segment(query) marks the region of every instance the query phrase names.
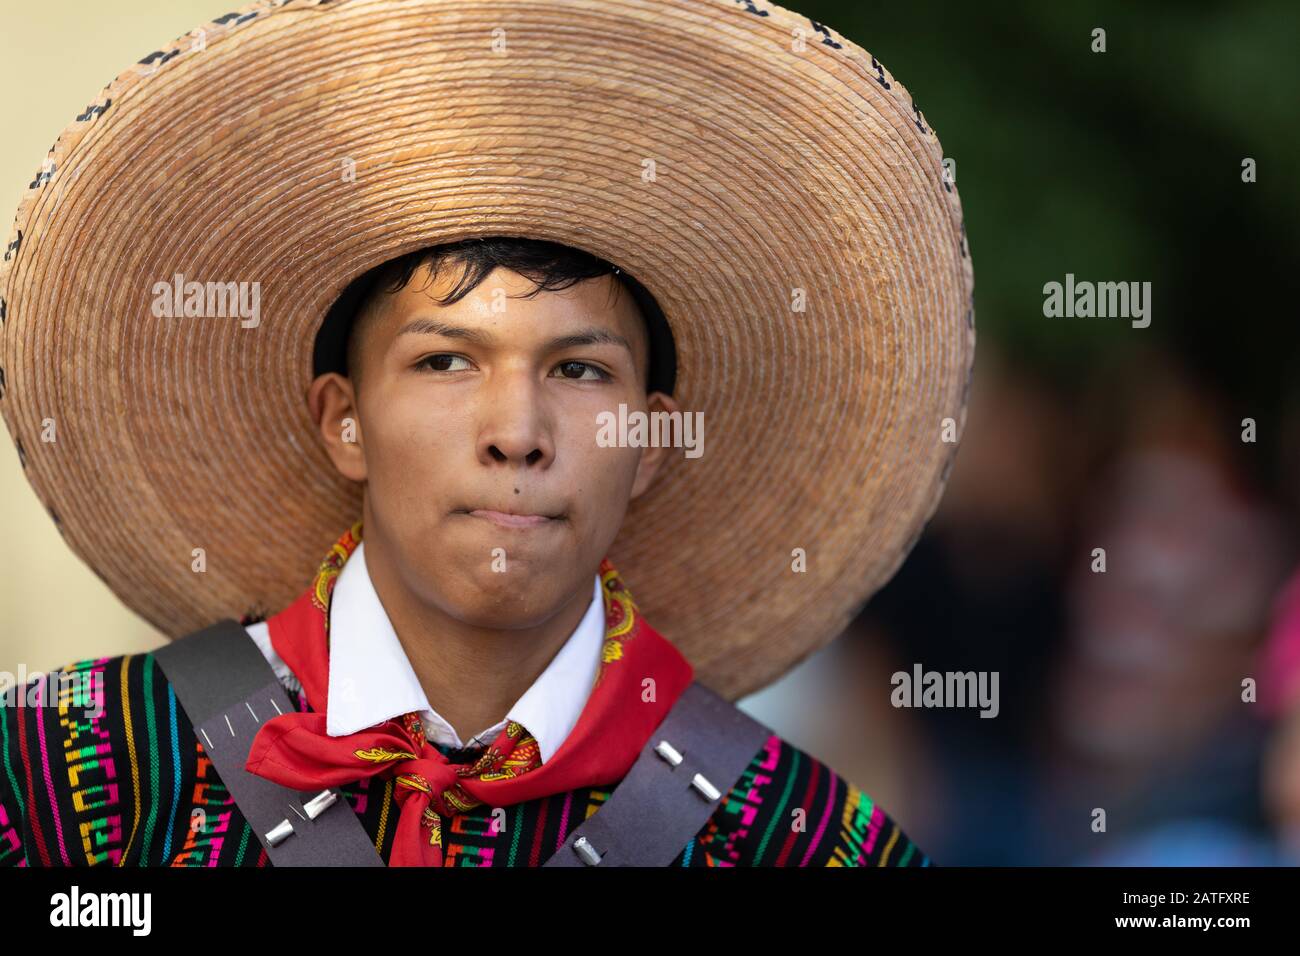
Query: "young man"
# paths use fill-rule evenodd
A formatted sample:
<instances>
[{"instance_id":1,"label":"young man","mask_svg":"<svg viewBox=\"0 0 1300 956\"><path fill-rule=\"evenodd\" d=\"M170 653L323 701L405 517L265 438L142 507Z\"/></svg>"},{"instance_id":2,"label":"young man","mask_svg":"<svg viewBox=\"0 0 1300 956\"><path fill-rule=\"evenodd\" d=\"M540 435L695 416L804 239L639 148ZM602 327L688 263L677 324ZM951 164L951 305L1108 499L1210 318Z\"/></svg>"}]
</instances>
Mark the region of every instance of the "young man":
<instances>
[{"instance_id":1,"label":"young man","mask_svg":"<svg viewBox=\"0 0 1300 956\"><path fill-rule=\"evenodd\" d=\"M363 777L340 785L384 860L409 865L537 865L545 862L575 826L600 807L690 674L690 665L644 622L607 555L630 502L649 488L669 448L600 447L594 439L600 413L623 402L635 410L680 411L670 394L649 390L651 335L633 296L611 266L575 249L504 237L418 251L361 280L365 295L345 337L346 375L328 370L314 379L307 400L337 471L364 486L362 521L345 530L299 604L248 631L305 713L328 718L306 728L275 717L255 740L248 769L298 789L331 785L324 772L349 764ZM167 680L148 654L77 662L65 671L93 674L104 691L103 712L86 724L46 707L0 708L5 773L0 782L0 863L20 865L267 865L267 856L213 769ZM678 856L675 866L926 865L927 858L869 796L779 736L771 735L705 826ZM424 828L407 780L416 761L355 759L375 744L360 731L415 716L422 735L457 768ZM497 805L476 799L470 781L539 779L552 776L544 796L506 804L506 825L493 826ZM68 763L76 778L50 789L38 784L51 758L80 750L84 735L96 741L93 753ZM659 700L642 695L646 679L659 683ZM311 642L329 632L328 651Z\"/></svg>"},{"instance_id":2,"label":"young man","mask_svg":"<svg viewBox=\"0 0 1300 956\"><path fill-rule=\"evenodd\" d=\"M510 69L502 70L499 4L467 2L449 24L434 3L264 3L213 24L199 56L182 39L112 86L60 140L21 208L0 275L7 320L0 335L0 407L29 477L66 539L124 601L174 639L240 617L220 650L255 655L290 708L247 707L256 728L237 774L306 795L342 795L374 855L390 866L545 866L575 851L596 866L601 848L571 838L619 802L645 758L681 764L663 730L704 685L726 706L689 728L688 762L738 719L728 701L764 686L835 636L901 561L939 499L963 420L972 351L971 275L958 206L936 139L902 88L857 46L785 10L709 1L689 6L692 32L673 25L687 10L665 0L566 1L545 12L512 11ZM0 864L268 866L286 833L251 826L212 760L228 761L236 728L189 719L194 690L170 669L188 638L155 653L80 660L60 671L91 686L0 710ZM763 731L719 789L695 775L709 815L663 858L678 866L917 866L930 861L867 794L773 732ZM201 95L213 69L261 76L266 109ZM122 223L170 223L155 243L122 242ZM281 150L288 115L316 115L320 96L330 103ZM534 123L536 117L574 117L576 136ZM727 63L728 83L678 73ZM58 422L59 442L41 441L46 419ZM218 655L206 683L229 679ZM651 841L634 825L610 837ZM824 43L789 44L812 28ZM424 40L391 47L389 33Z\"/></svg>"}]
</instances>

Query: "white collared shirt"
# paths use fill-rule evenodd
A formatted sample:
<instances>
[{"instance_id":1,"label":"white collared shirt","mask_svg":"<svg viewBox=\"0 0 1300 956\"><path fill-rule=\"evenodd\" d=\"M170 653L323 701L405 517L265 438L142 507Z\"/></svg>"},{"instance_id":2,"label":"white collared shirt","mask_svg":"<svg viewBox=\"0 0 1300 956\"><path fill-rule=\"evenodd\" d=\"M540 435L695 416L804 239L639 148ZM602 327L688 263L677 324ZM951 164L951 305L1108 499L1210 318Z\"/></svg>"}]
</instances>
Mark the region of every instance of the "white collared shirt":
<instances>
[{"instance_id":1,"label":"white collared shirt","mask_svg":"<svg viewBox=\"0 0 1300 956\"><path fill-rule=\"evenodd\" d=\"M458 749L466 746L454 728L432 708L375 590L365 562L363 540L350 555L336 581L330 603L330 641L326 732L331 736L345 736L409 712L419 712L428 740ZM502 720L476 734L474 745L489 745L510 719L520 723L537 739L543 764L559 749L576 724L589 697L600 663L605 632L600 577L595 575L591 600L584 617L538 678L513 705ZM271 645L267 623L258 622L245 628L280 678L293 689L300 684Z\"/></svg>"}]
</instances>

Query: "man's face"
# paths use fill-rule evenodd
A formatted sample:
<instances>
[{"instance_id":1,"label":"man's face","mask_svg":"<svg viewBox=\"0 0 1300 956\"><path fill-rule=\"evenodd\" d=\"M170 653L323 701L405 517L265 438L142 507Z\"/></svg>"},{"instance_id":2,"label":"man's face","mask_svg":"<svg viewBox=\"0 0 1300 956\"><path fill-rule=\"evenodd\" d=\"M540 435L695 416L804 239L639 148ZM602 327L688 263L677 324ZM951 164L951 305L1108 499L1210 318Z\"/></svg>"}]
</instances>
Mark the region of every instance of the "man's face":
<instances>
[{"instance_id":1,"label":"man's face","mask_svg":"<svg viewBox=\"0 0 1300 956\"><path fill-rule=\"evenodd\" d=\"M365 482L365 539L384 551L407 591L459 621L484 627L516 628L540 625L584 588L619 530L629 501L649 486L665 449L598 446L596 439L600 411L676 409L670 397L644 392L649 343L633 298L624 291L615 298L609 276L521 299L535 284L517 273L498 268L458 302L443 307L433 298L450 290L462 270L457 265L443 268L433 283L425 266L397 294L380 293L357 327L359 364L351 379L325 374L312 385L311 401L332 458L345 477ZM348 417L355 419L355 443L339 438Z\"/></svg>"}]
</instances>

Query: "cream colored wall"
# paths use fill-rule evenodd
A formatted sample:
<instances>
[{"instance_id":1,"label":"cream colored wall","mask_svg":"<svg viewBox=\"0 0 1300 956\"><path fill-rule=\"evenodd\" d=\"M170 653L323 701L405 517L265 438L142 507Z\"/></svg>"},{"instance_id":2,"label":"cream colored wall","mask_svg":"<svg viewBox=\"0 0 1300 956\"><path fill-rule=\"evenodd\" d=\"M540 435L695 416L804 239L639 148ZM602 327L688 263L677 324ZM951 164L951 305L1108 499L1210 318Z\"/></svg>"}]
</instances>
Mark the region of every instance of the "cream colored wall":
<instances>
[{"instance_id":1,"label":"cream colored wall","mask_svg":"<svg viewBox=\"0 0 1300 956\"><path fill-rule=\"evenodd\" d=\"M0 63L4 64L5 82L0 101L0 226L6 240L18 202L56 137L111 79L163 44L243 4L241 0L63 0L45 5L0 0ZM25 479L7 429L0 440L0 521L5 543L0 548L0 670L17 674L20 663L31 673L85 658L146 650L164 643L162 635L130 611L71 553Z\"/></svg>"}]
</instances>

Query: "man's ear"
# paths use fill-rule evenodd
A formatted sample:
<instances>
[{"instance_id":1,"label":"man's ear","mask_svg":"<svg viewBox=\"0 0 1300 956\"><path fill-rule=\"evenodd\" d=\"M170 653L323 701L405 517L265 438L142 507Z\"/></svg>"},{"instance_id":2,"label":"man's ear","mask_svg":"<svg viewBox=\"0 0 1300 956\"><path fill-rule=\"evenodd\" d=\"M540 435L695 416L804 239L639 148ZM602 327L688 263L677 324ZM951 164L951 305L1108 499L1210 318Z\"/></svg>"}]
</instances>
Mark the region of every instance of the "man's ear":
<instances>
[{"instance_id":1,"label":"man's ear","mask_svg":"<svg viewBox=\"0 0 1300 956\"><path fill-rule=\"evenodd\" d=\"M660 469L666 460L671 448L663 446L643 448L629 499L634 499L651 487ZM657 411L672 412L680 411L680 407L671 395L656 390L647 396L647 414L652 414Z\"/></svg>"},{"instance_id":2,"label":"man's ear","mask_svg":"<svg viewBox=\"0 0 1300 956\"><path fill-rule=\"evenodd\" d=\"M318 428L326 449L339 473L348 479L359 482L365 481L367 476L360 419L357 408L354 385L351 379L330 371L315 378L308 390L307 399L309 411Z\"/></svg>"}]
</instances>

